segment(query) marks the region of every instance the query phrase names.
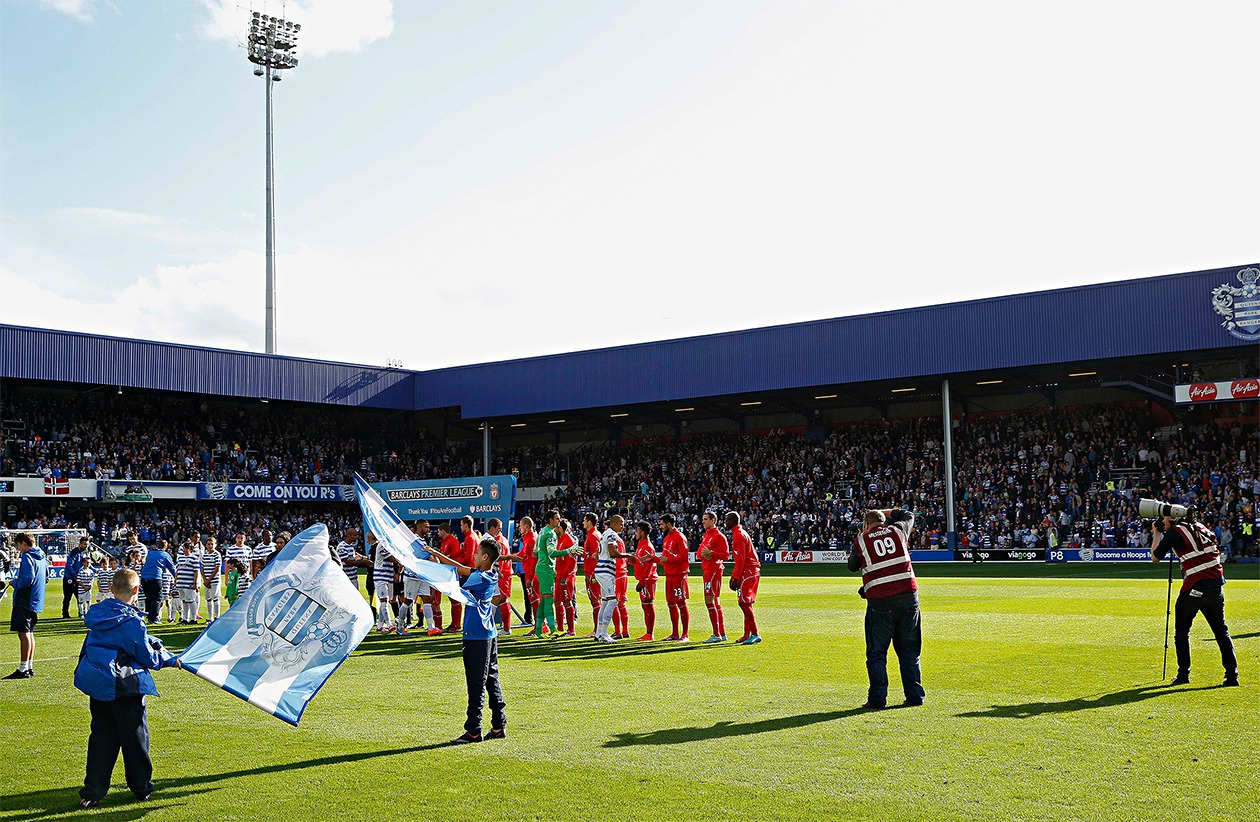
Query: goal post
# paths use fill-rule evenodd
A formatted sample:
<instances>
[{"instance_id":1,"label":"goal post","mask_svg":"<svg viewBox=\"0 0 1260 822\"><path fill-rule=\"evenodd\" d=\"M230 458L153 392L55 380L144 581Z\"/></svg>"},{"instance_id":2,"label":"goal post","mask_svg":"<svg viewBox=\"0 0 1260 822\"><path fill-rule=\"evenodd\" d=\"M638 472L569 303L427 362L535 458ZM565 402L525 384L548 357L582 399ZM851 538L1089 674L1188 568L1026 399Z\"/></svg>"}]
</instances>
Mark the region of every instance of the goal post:
<instances>
[{"instance_id":1,"label":"goal post","mask_svg":"<svg viewBox=\"0 0 1260 822\"><path fill-rule=\"evenodd\" d=\"M26 529L0 528L0 552L7 556L9 564L16 570L19 557L14 540L18 533L28 533L35 539L35 543L47 560L49 578L61 578L66 558L70 551L77 547L81 538L89 537L87 530L80 528L50 529ZM97 544L90 542L93 551L100 552L103 557L107 552Z\"/></svg>"}]
</instances>

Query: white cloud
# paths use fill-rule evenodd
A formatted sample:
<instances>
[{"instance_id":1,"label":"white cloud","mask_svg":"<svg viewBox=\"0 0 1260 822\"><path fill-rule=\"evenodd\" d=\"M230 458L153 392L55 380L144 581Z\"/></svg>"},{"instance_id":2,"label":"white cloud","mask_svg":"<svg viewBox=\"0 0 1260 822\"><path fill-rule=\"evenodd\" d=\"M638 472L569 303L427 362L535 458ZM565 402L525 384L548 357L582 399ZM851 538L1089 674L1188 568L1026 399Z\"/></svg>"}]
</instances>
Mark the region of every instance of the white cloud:
<instances>
[{"instance_id":1,"label":"white cloud","mask_svg":"<svg viewBox=\"0 0 1260 822\"><path fill-rule=\"evenodd\" d=\"M302 25L298 43L298 58L318 58L332 54L357 52L373 42L390 36L394 29L392 0L290 0L283 6L285 18ZM201 0L208 15L200 27L200 33L208 39L236 45L245 42L250 14L238 0ZM255 10L273 14L277 10L260 4Z\"/></svg>"},{"instance_id":2,"label":"white cloud","mask_svg":"<svg viewBox=\"0 0 1260 822\"><path fill-rule=\"evenodd\" d=\"M40 4L45 7L67 15L83 23L93 22L95 9L95 0L40 0Z\"/></svg>"}]
</instances>

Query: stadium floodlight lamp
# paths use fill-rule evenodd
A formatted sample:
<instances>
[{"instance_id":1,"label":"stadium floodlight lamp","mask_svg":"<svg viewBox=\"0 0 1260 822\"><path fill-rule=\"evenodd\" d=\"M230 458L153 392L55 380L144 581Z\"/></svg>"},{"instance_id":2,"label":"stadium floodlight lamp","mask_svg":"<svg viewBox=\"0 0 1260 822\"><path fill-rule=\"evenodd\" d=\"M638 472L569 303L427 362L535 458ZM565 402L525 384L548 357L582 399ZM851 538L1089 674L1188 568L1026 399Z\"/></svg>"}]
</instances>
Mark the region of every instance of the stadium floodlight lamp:
<instances>
[{"instance_id":1,"label":"stadium floodlight lamp","mask_svg":"<svg viewBox=\"0 0 1260 822\"><path fill-rule=\"evenodd\" d=\"M276 352L276 333L275 324L276 304L274 224L274 173L272 84L281 80L281 72L294 69L299 63L296 53L297 36L300 26L284 19L255 11L251 14L247 44L247 57L256 67L253 73L265 79L266 117L266 217L265 237L266 247L265 352L271 354Z\"/></svg>"}]
</instances>

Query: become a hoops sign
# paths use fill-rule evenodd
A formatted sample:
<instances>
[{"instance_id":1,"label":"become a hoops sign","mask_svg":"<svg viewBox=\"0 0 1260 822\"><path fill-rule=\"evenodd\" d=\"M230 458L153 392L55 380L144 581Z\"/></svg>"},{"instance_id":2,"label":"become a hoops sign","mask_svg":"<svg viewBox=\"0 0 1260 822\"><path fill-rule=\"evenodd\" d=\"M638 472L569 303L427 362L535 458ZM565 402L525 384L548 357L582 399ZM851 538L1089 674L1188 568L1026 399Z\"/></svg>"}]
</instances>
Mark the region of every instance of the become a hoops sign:
<instances>
[{"instance_id":1,"label":"become a hoops sign","mask_svg":"<svg viewBox=\"0 0 1260 822\"><path fill-rule=\"evenodd\" d=\"M1252 377L1230 381L1220 381L1175 385L1174 397L1177 404L1185 404L1253 400L1260 398L1260 380Z\"/></svg>"}]
</instances>

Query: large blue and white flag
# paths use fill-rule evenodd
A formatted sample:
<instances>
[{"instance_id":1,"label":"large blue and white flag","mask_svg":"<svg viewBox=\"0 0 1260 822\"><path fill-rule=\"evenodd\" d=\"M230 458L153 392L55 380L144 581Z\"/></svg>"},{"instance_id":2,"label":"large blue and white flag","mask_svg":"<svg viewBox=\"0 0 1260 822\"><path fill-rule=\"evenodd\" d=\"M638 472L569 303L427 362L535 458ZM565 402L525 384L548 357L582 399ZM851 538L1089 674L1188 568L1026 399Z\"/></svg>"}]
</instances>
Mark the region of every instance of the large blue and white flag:
<instances>
[{"instance_id":1,"label":"large blue and white flag","mask_svg":"<svg viewBox=\"0 0 1260 822\"><path fill-rule=\"evenodd\" d=\"M318 523L295 536L256 577L246 594L210 625L179 657L185 669L296 727L308 702L365 637L373 625L372 610L329 551L327 527Z\"/></svg>"},{"instance_id":2,"label":"large blue and white flag","mask_svg":"<svg viewBox=\"0 0 1260 822\"><path fill-rule=\"evenodd\" d=\"M407 570L453 600L472 606L476 601L461 587L455 567L440 564L429 559L431 555L422 541L406 525L397 514L363 478L355 473L355 486L366 529L378 538L377 551L383 548Z\"/></svg>"}]
</instances>

